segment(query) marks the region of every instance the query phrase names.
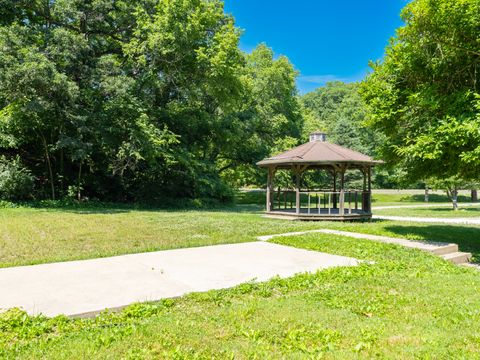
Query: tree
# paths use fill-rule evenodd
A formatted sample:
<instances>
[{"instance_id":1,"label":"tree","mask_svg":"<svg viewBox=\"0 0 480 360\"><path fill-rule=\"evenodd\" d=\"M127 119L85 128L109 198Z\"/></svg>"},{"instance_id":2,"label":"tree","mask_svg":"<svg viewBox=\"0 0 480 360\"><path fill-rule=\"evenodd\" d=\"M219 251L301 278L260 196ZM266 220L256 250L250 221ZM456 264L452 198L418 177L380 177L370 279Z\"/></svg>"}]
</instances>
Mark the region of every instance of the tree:
<instances>
[{"instance_id":1,"label":"tree","mask_svg":"<svg viewBox=\"0 0 480 360\"><path fill-rule=\"evenodd\" d=\"M260 160L271 155L287 146L293 146L298 143L304 119L304 113L298 97L295 81L297 74L293 66L285 56L281 56L274 60L274 52L264 44L260 44L251 53L246 55L246 65L242 74L243 94L240 108L232 119L233 128L235 131L229 139L229 146L220 162L220 170L227 170L222 174L229 182L240 186L255 184L262 184L266 181L264 171L258 168L255 163Z\"/></svg>"},{"instance_id":2,"label":"tree","mask_svg":"<svg viewBox=\"0 0 480 360\"><path fill-rule=\"evenodd\" d=\"M359 94L359 85L356 83L345 83L338 81L330 82L312 92L305 94L302 99L304 105L314 116L307 119L302 134L303 139L307 140L310 133L315 130L321 129L328 133L328 138L335 143L372 156L376 156L376 149L378 145L382 140L381 135L365 125L366 113L365 106Z\"/></svg>"},{"instance_id":3,"label":"tree","mask_svg":"<svg viewBox=\"0 0 480 360\"><path fill-rule=\"evenodd\" d=\"M70 195L80 199L84 196L113 200L156 200L168 197L214 197L224 200L230 193L223 176L230 170L249 167L268 153L278 139L298 135L302 120L296 95L295 79L296 73L286 57L274 59L272 51L263 45L251 54L245 55L238 47L240 32L235 26L233 18L225 13L221 0L146 0L139 2L120 0L72 1L0 0L0 154L10 159L18 157L36 179L36 196L53 198Z\"/></svg>"},{"instance_id":4,"label":"tree","mask_svg":"<svg viewBox=\"0 0 480 360\"><path fill-rule=\"evenodd\" d=\"M366 109L359 92L359 84L335 81L302 96L302 103L306 110L305 121L302 133L302 140L307 141L311 132L319 129L325 131L328 135L327 139L335 143L369 155L373 157L378 157L377 149L383 143L383 135L366 125ZM383 170L376 170L374 182L386 187L391 187L396 184L394 173ZM363 177L358 171L347 174L347 180L356 182L356 186L361 187Z\"/></svg>"},{"instance_id":5,"label":"tree","mask_svg":"<svg viewBox=\"0 0 480 360\"><path fill-rule=\"evenodd\" d=\"M431 178L442 179L453 177L468 180L477 178L480 170L480 107L478 77L480 63L479 36L480 14L478 0L414 0L406 6L401 15L406 25L397 30L396 37L391 40L383 60L372 64L373 71L362 84L362 94L368 106L370 125L385 135L386 140L381 149L382 157L390 163L404 168L411 180Z\"/></svg>"}]
</instances>

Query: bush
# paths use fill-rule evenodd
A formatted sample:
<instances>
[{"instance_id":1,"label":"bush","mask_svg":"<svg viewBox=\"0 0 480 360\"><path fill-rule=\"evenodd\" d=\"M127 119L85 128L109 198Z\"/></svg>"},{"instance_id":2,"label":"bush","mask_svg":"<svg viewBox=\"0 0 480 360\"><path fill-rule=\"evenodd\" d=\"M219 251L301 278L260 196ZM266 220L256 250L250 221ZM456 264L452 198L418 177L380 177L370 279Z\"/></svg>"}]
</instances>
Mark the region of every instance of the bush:
<instances>
[{"instance_id":1,"label":"bush","mask_svg":"<svg viewBox=\"0 0 480 360\"><path fill-rule=\"evenodd\" d=\"M34 181L34 177L28 169L22 166L19 157L10 160L4 157L0 157L0 199L5 200L24 200L32 197Z\"/></svg>"}]
</instances>

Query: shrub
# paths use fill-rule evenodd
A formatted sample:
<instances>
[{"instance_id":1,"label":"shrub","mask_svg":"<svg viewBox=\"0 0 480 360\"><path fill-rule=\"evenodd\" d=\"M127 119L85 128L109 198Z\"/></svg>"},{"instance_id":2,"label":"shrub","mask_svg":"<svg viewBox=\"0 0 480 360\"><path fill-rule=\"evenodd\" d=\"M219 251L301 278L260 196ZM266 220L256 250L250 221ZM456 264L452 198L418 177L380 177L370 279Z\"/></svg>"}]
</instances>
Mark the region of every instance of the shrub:
<instances>
[{"instance_id":1,"label":"shrub","mask_svg":"<svg viewBox=\"0 0 480 360\"><path fill-rule=\"evenodd\" d=\"M8 159L4 157L0 157L0 199L5 200L23 200L32 197L34 181L34 177L28 169L22 166L19 157L12 159Z\"/></svg>"}]
</instances>

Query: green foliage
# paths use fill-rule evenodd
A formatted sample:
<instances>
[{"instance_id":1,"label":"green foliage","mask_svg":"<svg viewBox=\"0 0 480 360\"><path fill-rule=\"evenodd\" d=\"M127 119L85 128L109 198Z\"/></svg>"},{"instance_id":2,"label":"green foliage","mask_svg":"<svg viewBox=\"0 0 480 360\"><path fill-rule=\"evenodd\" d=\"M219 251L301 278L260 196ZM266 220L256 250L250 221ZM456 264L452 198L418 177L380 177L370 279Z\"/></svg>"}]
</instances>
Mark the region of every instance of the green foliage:
<instances>
[{"instance_id":1,"label":"green foliage","mask_svg":"<svg viewBox=\"0 0 480 360\"><path fill-rule=\"evenodd\" d=\"M302 140L307 141L310 133L316 130L325 131L328 135L327 140L340 145L377 158L381 158L378 150L383 143L384 137L381 133L367 126L366 121L366 107L359 93L359 85L355 83L346 83L335 81L304 95L302 99L304 110L304 124L302 134ZM398 187L400 180L397 172L381 168L375 169L373 181L374 185L383 188L389 188ZM315 184L325 188L330 188L332 180L329 174L307 174L304 179L307 184ZM362 188L362 174L356 171L347 173L346 180L350 187Z\"/></svg>"},{"instance_id":2,"label":"green foliage","mask_svg":"<svg viewBox=\"0 0 480 360\"><path fill-rule=\"evenodd\" d=\"M402 12L405 25L399 29L386 50L386 55L382 61L372 64L373 71L362 85L362 94L369 107L371 125L386 136L386 141L382 149L382 156L392 165L405 167L410 179L443 178L457 176L468 180L478 177L479 166L480 122L478 79L478 66L480 53L478 49L480 14L477 0L444 0L440 1L416 0L408 4Z\"/></svg>"},{"instance_id":3,"label":"green foliage","mask_svg":"<svg viewBox=\"0 0 480 360\"><path fill-rule=\"evenodd\" d=\"M260 45L246 56L246 68L242 77L244 88L241 111L237 114L238 120L232 124L235 128L235 135L229 140L228 145L231 152L223 158L221 170L223 178L235 186L255 185L264 184L266 180L265 171L254 165L257 161L297 145L303 123L303 114L302 107L297 97L297 92L295 81L297 74L292 65L284 55L275 60L273 51L264 44Z\"/></svg>"},{"instance_id":4,"label":"green foliage","mask_svg":"<svg viewBox=\"0 0 480 360\"><path fill-rule=\"evenodd\" d=\"M30 171L22 165L18 157L10 161L3 156L0 160L0 199L5 200L24 200L32 197L34 181L34 178Z\"/></svg>"},{"instance_id":5,"label":"green foliage","mask_svg":"<svg viewBox=\"0 0 480 360\"><path fill-rule=\"evenodd\" d=\"M232 17L224 13L222 0L199 0L95 1L24 1L2 0L0 17L0 153L19 155L23 163L37 178L37 198L70 196L80 199L87 197L121 201L140 200L158 201L167 198L216 198L223 201L232 198L228 184L237 185L241 176L223 174L238 168L258 175L251 165L269 154L275 140L298 135L301 119L296 98L295 71L286 57L273 60L273 52L263 44L250 54L243 54L238 47L240 31L236 28Z\"/></svg>"},{"instance_id":6,"label":"green foliage","mask_svg":"<svg viewBox=\"0 0 480 360\"><path fill-rule=\"evenodd\" d=\"M365 106L359 94L359 87L357 83L345 83L337 81L335 82L330 82L314 91L307 94L302 97L304 105L314 116L307 118L303 131L302 138L306 141L311 132L318 129L325 131L328 135L329 140L340 145L369 155L373 157L378 156L376 149L378 145L382 140L381 136L366 126L365 121L366 111Z\"/></svg>"}]
</instances>

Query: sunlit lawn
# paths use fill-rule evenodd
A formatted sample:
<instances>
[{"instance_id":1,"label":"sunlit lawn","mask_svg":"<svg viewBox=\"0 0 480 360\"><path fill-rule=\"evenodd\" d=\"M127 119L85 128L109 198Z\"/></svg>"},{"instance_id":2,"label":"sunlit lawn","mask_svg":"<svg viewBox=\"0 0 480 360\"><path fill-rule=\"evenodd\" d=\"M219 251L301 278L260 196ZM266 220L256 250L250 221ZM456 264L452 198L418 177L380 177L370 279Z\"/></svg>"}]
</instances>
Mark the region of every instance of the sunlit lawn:
<instances>
[{"instance_id":1,"label":"sunlit lawn","mask_svg":"<svg viewBox=\"0 0 480 360\"><path fill-rule=\"evenodd\" d=\"M449 226L430 224L387 222L354 223L300 222L262 218L263 205L241 204L247 201L264 201L258 193L239 199L237 205L209 210L177 210L139 209L133 206L121 205L95 206L83 205L75 207L34 207L0 208L0 267L110 256L115 255L185 247L253 241L260 235L312 229L323 227L423 240L446 241L459 243L461 250L473 252L476 257L480 252L480 227ZM440 213L451 214L447 208L438 208L438 214L436 209L394 209L393 214L399 214L425 216L429 213L438 217ZM457 213L473 215L480 208L474 207ZM377 204L388 203L392 196L383 196Z\"/></svg>"},{"instance_id":2,"label":"sunlit lawn","mask_svg":"<svg viewBox=\"0 0 480 360\"><path fill-rule=\"evenodd\" d=\"M42 209L34 208L0 209L0 267L16 265L99 257L129 253L186 247L253 241L257 235L316 228L317 224L263 219L260 214L245 206L218 210L178 210L174 211L160 210L138 210L125 208L91 209Z\"/></svg>"},{"instance_id":3,"label":"sunlit lawn","mask_svg":"<svg viewBox=\"0 0 480 360\"><path fill-rule=\"evenodd\" d=\"M480 358L480 276L476 270L457 267L427 253L370 241L322 234L276 239L283 244L374 261L360 266L332 269L309 275L300 275L282 280L277 279L264 283L245 284L229 290L213 291L155 303L134 305L117 314L105 314L95 319L74 320L59 317L51 319L29 317L18 311L11 311L0 316L0 357L13 358L48 358L63 359L108 358L143 359L243 359L366 358L436 359L465 358Z\"/></svg>"},{"instance_id":4,"label":"sunlit lawn","mask_svg":"<svg viewBox=\"0 0 480 360\"><path fill-rule=\"evenodd\" d=\"M93 319L80 319L29 317L17 309L0 314L0 358L57 358L64 359L109 358L143 359L170 358L180 359L273 358L480 358L480 276L477 270L458 267L430 254L372 241L316 233L307 235L274 239L282 244L369 260L358 267L339 268L262 283L247 283L231 289L196 294L149 304L135 304L117 314L109 313ZM34 207L30 206L0 209L0 267L105 256L182 247L252 241L259 235L320 228L328 228L421 240L453 242L459 244L460 250L473 252L475 260L480 260L480 227L406 222L380 221L343 223L325 222L298 222L262 218L263 194L249 194L238 198L237 205L208 210L163 210L123 205ZM417 199L381 195L374 205L416 203ZM405 210L410 214L451 212L447 207ZM478 206L467 211L480 211Z\"/></svg>"}]
</instances>

